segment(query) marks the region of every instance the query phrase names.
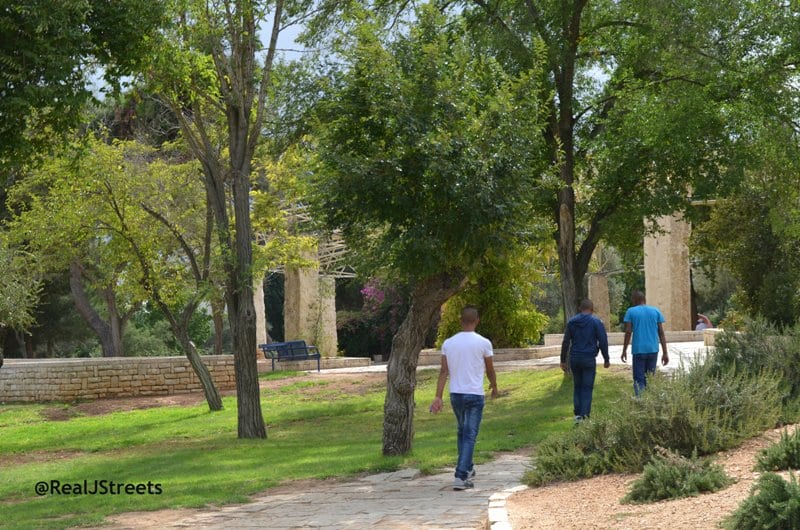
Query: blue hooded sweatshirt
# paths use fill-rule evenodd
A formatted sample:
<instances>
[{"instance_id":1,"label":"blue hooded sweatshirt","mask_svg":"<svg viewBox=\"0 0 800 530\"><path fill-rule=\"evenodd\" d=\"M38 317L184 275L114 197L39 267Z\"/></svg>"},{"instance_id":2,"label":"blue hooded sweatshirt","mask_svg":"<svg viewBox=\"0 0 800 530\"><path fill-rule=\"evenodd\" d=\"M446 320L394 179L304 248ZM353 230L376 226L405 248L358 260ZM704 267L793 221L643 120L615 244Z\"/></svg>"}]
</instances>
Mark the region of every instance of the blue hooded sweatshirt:
<instances>
[{"instance_id":1,"label":"blue hooded sweatshirt","mask_svg":"<svg viewBox=\"0 0 800 530\"><path fill-rule=\"evenodd\" d=\"M566 362L568 351L574 356L588 356L595 357L600 350L605 361L609 361L608 342L606 331L601 321L591 313L579 313L568 321L562 344L561 355L561 363Z\"/></svg>"}]
</instances>

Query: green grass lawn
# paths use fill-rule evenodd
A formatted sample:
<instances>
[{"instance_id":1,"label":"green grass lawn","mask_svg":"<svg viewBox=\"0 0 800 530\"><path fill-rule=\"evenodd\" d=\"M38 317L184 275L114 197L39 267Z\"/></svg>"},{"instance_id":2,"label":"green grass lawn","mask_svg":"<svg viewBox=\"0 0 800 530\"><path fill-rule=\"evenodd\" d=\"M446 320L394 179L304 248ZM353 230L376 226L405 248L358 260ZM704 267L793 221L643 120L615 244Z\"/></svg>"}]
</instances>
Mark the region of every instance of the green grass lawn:
<instances>
[{"instance_id":1,"label":"green grass lawn","mask_svg":"<svg viewBox=\"0 0 800 530\"><path fill-rule=\"evenodd\" d=\"M455 421L448 406L443 414L433 415L426 410L434 394L437 372L433 370L419 373L413 454L402 457L385 457L380 454L384 391L379 383L358 394L326 380L288 382L277 391L262 390L262 403L269 436L267 440L237 440L235 398L224 398L224 411L210 414L205 404L192 407L164 407L94 416L77 416L65 421L47 421L40 412L53 405L7 405L0 408L0 524L4 528L59 528L100 523L106 515L128 511L180 508L247 501L248 496L290 480L348 476L364 472L379 472L409 466L430 472L455 465ZM499 387L509 393L487 405L476 451L476 462L486 461L494 453L536 444L549 434L571 428L571 383L558 370L498 373ZM40 481L82 484L84 479L136 484L160 484L161 494L52 495L36 496L33 486ZM594 410L615 406L616 399L630 392L629 378L600 371L595 391Z\"/></svg>"}]
</instances>

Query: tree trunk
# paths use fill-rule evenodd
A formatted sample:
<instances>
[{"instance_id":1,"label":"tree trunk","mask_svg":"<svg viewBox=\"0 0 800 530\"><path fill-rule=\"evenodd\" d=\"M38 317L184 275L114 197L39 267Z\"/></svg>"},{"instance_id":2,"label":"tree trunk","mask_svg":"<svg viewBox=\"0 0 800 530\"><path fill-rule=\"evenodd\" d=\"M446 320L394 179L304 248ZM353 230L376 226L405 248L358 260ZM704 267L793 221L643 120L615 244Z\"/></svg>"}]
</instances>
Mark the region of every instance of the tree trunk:
<instances>
[{"instance_id":1,"label":"tree trunk","mask_svg":"<svg viewBox=\"0 0 800 530\"><path fill-rule=\"evenodd\" d=\"M223 407L221 397L210 373L207 367L203 362L194 345L189 337L188 332L185 328L174 329L175 334L178 338L194 372L201 384L208 406L211 411L220 411Z\"/></svg>"},{"instance_id":2,"label":"tree trunk","mask_svg":"<svg viewBox=\"0 0 800 530\"><path fill-rule=\"evenodd\" d=\"M257 350L254 307L252 301L252 291L248 289L243 293L232 296L234 302L229 305L230 323L233 336L234 358L238 406L238 438L266 438L267 434L260 403L260 391L257 368L256 355Z\"/></svg>"},{"instance_id":3,"label":"tree trunk","mask_svg":"<svg viewBox=\"0 0 800 530\"><path fill-rule=\"evenodd\" d=\"M82 267L79 262L73 261L70 265L70 289L73 300L78 311L82 317L97 336L100 342L103 357L109 357L122 356L121 339L115 342L110 323L104 321L92 306L84 289L82 281Z\"/></svg>"},{"instance_id":4,"label":"tree trunk","mask_svg":"<svg viewBox=\"0 0 800 530\"><path fill-rule=\"evenodd\" d=\"M214 326L214 355L222 355L224 352L224 308L225 306L224 301L215 299L211 301L212 315Z\"/></svg>"},{"instance_id":5,"label":"tree trunk","mask_svg":"<svg viewBox=\"0 0 800 530\"><path fill-rule=\"evenodd\" d=\"M229 308L234 347L234 358L237 386L238 412L238 437L243 438L266 438L267 434L261 407L257 364L256 315L253 299L252 252L249 189L249 164L247 168L241 170L241 174L234 178L233 189L235 220L235 250L236 260L232 280L235 282L229 296Z\"/></svg>"},{"instance_id":6,"label":"tree trunk","mask_svg":"<svg viewBox=\"0 0 800 530\"><path fill-rule=\"evenodd\" d=\"M563 47L556 56L560 59L550 66L554 74L555 86L558 97L557 107L556 140L549 142L561 147L560 174L563 187L559 190L558 197L557 226L557 242L560 267L563 305L565 322L577 313L577 308L583 295L583 277L585 270L581 271L577 261L575 203L574 184L575 180L574 103L575 67L580 37L580 28L583 10L588 0L575 0L571 6L564 8L561 28L563 40Z\"/></svg>"},{"instance_id":7,"label":"tree trunk","mask_svg":"<svg viewBox=\"0 0 800 530\"><path fill-rule=\"evenodd\" d=\"M124 355L123 338L124 329L127 319L120 315L115 293L109 287L103 291L103 297L106 301L107 315L111 339L114 349L120 356Z\"/></svg>"},{"instance_id":8,"label":"tree trunk","mask_svg":"<svg viewBox=\"0 0 800 530\"><path fill-rule=\"evenodd\" d=\"M414 394L416 383L416 371L419 355L431 322L440 310L442 304L459 291L463 284L464 278L441 273L427 278L417 285L412 295L410 308L406 317L393 338L387 373L387 390L384 408L383 443L383 454L387 456L407 454L412 449L413 434Z\"/></svg>"},{"instance_id":9,"label":"tree trunk","mask_svg":"<svg viewBox=\"0 0 800 530\"><path fill-rule=\"evenodd\" d=\"M562 304L565 322L577 313L577 309L581 296L582 282L576 281L575 228L574 207L574 193L571 187L566 187L559 192L558 232L557 245L559 260L560 279L562 290Z\"/></svg>"}]
</instances>

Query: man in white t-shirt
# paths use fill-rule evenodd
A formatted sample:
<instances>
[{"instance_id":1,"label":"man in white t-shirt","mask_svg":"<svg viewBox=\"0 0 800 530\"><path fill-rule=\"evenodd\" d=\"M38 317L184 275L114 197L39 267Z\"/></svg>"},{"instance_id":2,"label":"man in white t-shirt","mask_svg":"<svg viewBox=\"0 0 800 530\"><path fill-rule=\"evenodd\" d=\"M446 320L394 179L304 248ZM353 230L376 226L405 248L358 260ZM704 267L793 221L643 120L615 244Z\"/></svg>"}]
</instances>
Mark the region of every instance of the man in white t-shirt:
<instances>
[{"instance_id":1,"label":"man in white t-shirt","mask_svg":"<svg viewBox=\"0 0 800 530\"><path fill-rule=\"evenodd\" d=\"M485 394L483 385L484 375L488 376L492 399L498 395L495 371L493 365L493 350L491 342L474 331L480 321L476 307L468 306L462 310L461 317L462 331L447 339L442 346L442 358L435 399L430 407L430 412L437 413L442 410L443 402L442 397L448 374L450 375L450 399L457 421L457 435L458 459L455 471L454 489L461 490L474 487L472 479L475 475L473 460L474 448L480 425L485 401Z\"/></svg>"}]
</instances>

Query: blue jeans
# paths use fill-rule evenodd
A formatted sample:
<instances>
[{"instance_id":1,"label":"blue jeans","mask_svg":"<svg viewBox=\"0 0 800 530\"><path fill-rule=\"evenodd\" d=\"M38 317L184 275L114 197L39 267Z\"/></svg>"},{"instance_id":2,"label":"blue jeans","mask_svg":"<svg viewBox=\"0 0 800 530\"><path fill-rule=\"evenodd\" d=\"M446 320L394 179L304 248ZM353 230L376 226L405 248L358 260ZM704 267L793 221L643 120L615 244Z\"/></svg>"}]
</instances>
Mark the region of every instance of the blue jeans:
<instances>
[{"instance_id":1,"label":"blue jeans","mask_svg":"<svg viewBox=\"0 0 800 530\"><path fill-rule=\"evenodd\" d=\"M572 373L574 388L573 394L574 414L577 417L586 418L590 415L594 382L596 374L596 360L595 356L576 354L570 355L570 366Z\"/></svg>"},{"instance_id":2,"label":"blue jeans","mask_svg":"<svg viewBox=\"0 0 800 530\"><path fill-rule=\"evenodd\" d=\"M658 353L649 353L645 354L633 354L632 356L634 391L637 397L647 384L647 374L651 374L655 373L657 365L657 359Z\"/></svg>"},{"instance_id":3,"label":"blue jeans","mask_svg":"<svg viewBox=\"0 0 800 530\"><path fill-rule=\"evenodd\" d=\"M455 473L456 477L463 480L468 478L468 474L473 468L473 454L482 416L485 400L483 395L450 393L451 404L457 420L457 436L458 458Z\"/></svg>"}]
</instances>

